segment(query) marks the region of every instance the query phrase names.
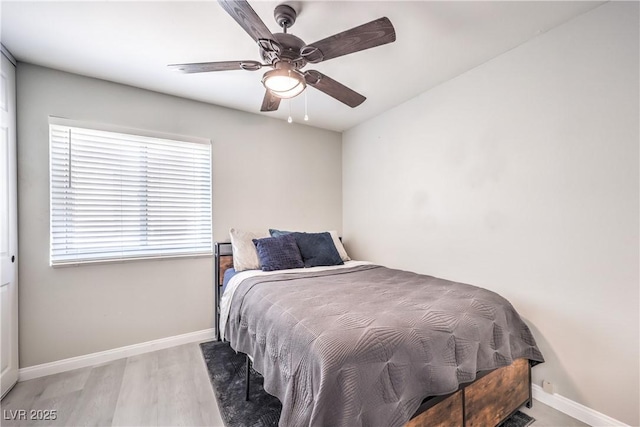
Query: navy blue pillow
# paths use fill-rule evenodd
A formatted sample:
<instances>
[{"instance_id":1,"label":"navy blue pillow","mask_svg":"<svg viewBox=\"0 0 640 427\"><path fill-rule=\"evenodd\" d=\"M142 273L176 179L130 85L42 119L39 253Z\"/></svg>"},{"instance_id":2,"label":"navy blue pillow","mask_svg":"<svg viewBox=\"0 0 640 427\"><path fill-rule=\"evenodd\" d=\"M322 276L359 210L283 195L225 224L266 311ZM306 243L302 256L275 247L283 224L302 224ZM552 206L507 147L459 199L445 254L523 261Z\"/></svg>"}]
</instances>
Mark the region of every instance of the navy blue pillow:
<instances>
[{"instance_id":1,"label":"navy blue pillow","mask_svg":"<svg viewBox=\"0 0 640 427\"><path fill-rule=\"evenodd\" d=\"M336 248L330 233L326 232L320 233L308 233L294 232L293 235L300 251L305 267L341 265L344 264Z\"/></svg>"},{"instance_id":2,"label":"navy blue pillow","mask_svg":"<svg viewBox=\"0 0 640 427\"><path fill-rule=\"evenodd\" d=\"M296 268L301 268L305 266L294 236L290 234L277 237L271 237L252 240L256 248L262 271L272 271Z\"/></svg>"},{"instance_id":3,"label":"navy blue pillow","mask_svg":"<svg viewBox=\"0 0 640 427\"><path fill-rule=\"evenodd\" d=\"M269 229L270 236L273 237L278 237L289 234L291 234L294 232L274 229Z\"/></svg>"}]
</instances>

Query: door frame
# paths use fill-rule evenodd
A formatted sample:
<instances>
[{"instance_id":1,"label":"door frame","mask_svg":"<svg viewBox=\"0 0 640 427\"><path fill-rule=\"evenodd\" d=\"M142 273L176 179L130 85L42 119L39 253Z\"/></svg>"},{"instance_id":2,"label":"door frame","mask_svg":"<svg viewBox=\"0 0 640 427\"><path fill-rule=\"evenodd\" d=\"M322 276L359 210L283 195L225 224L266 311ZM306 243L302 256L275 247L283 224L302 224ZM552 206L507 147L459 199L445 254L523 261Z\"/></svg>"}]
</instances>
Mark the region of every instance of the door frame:
<instances>
[{"instance_id":1,"label":"door frame","mask_svg":"<svg viewBox=\"0 0 640 427\"><path fill-rule=\"evenodd\" d=\"M7 319L10 323L8 329L4 324L2 328L9 336L3 332L1 346L10 346L7 356L9 361L0 361L0 391L1 397L5 396L17 382L19 370L18 335L18 275L17 202L17 154L16 85L16 61L3 45L0 44L2 64L0 68L0 83L5 87L0 96L0 132L6 132L7 148L7 159L0 159L7 162L7 187L1 190L7 192L7 227L9 236L5 254L4 248L0 245L0 291L8 293L9 318L4 312L0 304L0 315L3 324ZM0 303L5 303L0 298ZM0 231L3 235L5 230ZM5 364L6 368L1 370Z\"/></svg>"}]
</instances>

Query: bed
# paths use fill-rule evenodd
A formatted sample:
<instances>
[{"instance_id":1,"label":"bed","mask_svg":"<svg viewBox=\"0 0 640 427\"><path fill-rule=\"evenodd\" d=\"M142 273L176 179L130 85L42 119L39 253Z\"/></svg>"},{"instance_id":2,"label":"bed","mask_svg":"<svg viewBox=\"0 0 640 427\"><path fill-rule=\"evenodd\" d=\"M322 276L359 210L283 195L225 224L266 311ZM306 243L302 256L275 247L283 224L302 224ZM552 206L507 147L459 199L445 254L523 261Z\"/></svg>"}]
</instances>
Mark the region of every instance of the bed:
<instances>
[{"instance_id":1,"label":"bed","mask_svg":"<svg viewBox=\"0 0 640 427\"><path fill-rule=\"evenodd\" d=\"M252 357L254 369L263 375L265 390L283 402L280 426L330 425L335 426L479 426L498 425L523 405L531 405L531 366L544 361L529 330L508 301L489 290L363 262L350 261L338 266L266 272L246 271L228 277L223 299L220 294L224 276L234 266L231 243L216 243L216 328L235 350Z\"/></svg>"}]
</instances>

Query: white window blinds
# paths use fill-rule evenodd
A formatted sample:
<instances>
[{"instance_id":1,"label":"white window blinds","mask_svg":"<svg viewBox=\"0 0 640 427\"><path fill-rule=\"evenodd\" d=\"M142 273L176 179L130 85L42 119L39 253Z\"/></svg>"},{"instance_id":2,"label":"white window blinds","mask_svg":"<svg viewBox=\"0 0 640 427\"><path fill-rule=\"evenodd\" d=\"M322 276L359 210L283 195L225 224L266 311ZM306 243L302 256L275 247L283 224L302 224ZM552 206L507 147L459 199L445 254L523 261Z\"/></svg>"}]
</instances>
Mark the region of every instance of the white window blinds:
<instances>
[{"instance_id":1,"label":"white window blinds","mask_svg":"<svg viewBox=\"0 0 640 427\"><path fill-rule=\"evenodd\" d=\"M52 120L50 126L51 240L51 265L138 258L211 255L212 248L211 143L190 142L62 125Z\"/></svg>"}]
</instances>

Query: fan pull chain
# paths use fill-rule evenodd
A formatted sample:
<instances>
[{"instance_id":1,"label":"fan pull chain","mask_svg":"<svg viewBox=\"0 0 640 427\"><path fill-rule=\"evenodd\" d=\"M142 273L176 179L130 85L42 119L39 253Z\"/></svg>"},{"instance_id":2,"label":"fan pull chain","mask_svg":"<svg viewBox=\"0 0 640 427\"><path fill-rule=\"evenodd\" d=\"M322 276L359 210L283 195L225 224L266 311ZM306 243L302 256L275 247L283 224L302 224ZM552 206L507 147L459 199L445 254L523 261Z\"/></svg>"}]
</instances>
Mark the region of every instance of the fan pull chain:
<instances>
[{"instance_id":1,"label":"fan pull chain","mask_svg":"<svg viewBox=\"0 0 640 427\"><path fill-rule=\"evenodd\" d=\"M307 93L307 91L305 91L304 95L305 95L304 99L305 103L305 110L304 121L308 121L309 120L308 113Z\"/></svg>"},{"instance_id":2,"label":"fan pull chain","mask_svg":"<svg viewBox=\"0 0 640 427\"><path fill-rule=\"evenodd\" d=\"M287 121L287 122L291 124L293 121L291 114L291 101L289 98L288 103L289 115Z\"/></svg>"}]
</instances>

